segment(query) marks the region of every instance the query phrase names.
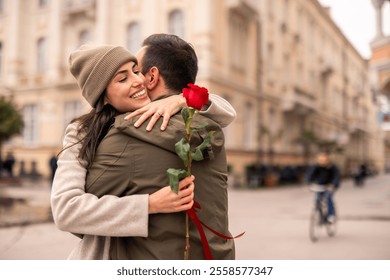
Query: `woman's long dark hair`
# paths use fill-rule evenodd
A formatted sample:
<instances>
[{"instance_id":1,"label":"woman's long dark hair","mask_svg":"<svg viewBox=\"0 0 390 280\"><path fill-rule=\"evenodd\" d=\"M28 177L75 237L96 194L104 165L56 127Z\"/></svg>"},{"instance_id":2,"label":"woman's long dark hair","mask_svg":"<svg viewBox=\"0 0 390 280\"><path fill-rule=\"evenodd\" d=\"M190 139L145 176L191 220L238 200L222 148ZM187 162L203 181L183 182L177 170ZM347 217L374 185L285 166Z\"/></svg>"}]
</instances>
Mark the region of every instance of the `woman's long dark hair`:
<instances>
[{"instance_id":1,"label":"woman's long dark hair","mask_svg":"<svg viewBox=\"0 0 390 280\"><path fill-rule=\"evenodd\" d=\"M78 157L86 162L86 168L90 167L93 161L98 146L107 133L110 127L114 122L117 112L114 107L109 104L104 104L105 93L103 93L98 100L96 106L88 113L80 117L73 120L72 122L78 122L79 124L77 130L77 135L84 135L84 137L80 140L81 146Z\"/></svg>"}]
</instances>

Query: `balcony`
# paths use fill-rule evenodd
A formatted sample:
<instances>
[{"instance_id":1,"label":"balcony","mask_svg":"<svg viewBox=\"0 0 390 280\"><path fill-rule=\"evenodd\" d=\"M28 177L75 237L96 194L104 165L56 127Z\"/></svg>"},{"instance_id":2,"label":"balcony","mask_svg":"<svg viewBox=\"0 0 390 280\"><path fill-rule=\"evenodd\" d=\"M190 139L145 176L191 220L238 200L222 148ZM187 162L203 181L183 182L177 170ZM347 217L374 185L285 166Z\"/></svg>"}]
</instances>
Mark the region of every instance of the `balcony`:
<instances>
[{"instance_id":1,"label":"balcony","mask_svg":"<svg viewBox=\"0 0 390 280\"><path fill-rule=\"evenodd\" d=\"M315 98L311 95L297 88L294 88L290 90L283 96L282 104L282 108L283 112L288 113L293 113L301 115L306 115L310 113L315 112L316 110Z\"/></svg>"},{"instance_id":2,"label":"balcony","mask_svg":"<svg viewBox=\"0 0 390 280\"><path fill-rule=\"evenodd\" d=\"M321 59L320 64L320 71L323 78L327 78L329 76L335 71L335 67L333 61L331 59L327 58L328 59Z\"/></svg>"},{"instance_id":3,"label":"balcony","mask_svg":"<svg viewBox=\"0 0 390 280\"><path fill-rule=\"evenodd\" d=\"M81 16L94 17L95 15L96 0L66 0L63 5L63 13L65 17L65 19L70 19L71 17L80 15Z\"/></svg>"},{"instance_id":4,"label":"balcony","mask_svg":"<svg viewBox=\"0 0 390 280\"><path fill-rule=\"evenodd\" d=\"M367 133L368 133L367 124L363 119L357 118L350 118L348 124L348 129L350 134Z\"/></svg>"}]
</instances>

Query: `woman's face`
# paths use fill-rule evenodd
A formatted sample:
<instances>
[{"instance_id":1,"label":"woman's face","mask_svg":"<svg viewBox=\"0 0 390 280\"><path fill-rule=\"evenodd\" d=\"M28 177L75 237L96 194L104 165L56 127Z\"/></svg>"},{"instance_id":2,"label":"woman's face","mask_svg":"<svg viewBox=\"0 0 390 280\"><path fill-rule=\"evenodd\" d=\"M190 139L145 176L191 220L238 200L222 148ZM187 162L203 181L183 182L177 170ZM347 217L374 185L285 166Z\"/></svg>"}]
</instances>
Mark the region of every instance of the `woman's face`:
<instances>
[{"instance_id":1,"label":"woman's face","mask_svg":"<svg viewBox=\"0 0 390 280\"><path fill-rule=\"evenodd\" d=\"M118 69L109 83L106 90L105 102L109 103L117 110L121 113L123 113L136 110L150 103L150 100L147 94L144 84L144 77L138 69L136 64L133 62L129 62L124 64Z\"/></svg>"}]
</instances>

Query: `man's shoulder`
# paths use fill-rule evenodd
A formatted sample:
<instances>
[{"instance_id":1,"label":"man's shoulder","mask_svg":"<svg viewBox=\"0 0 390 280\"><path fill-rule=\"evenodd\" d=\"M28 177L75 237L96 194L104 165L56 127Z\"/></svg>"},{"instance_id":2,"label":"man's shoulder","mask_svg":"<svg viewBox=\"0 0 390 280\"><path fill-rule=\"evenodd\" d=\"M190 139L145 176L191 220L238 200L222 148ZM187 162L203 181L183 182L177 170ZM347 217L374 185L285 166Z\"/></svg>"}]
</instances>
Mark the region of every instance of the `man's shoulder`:
<instances>
[{"instance_id":1,"label":"man's shoulder","mask_svg":"<svg viewBox=\"0 0 390 280\"><path fill-rule=\"evenodd\" d=\"M179 113L172 116L170 119L166 129L163 131L159 130L162 123L162 118L159 119L151 131L146 130L149 120L145 121L139 128L134 127L134 124L138 118L127 120L124 119L125 115L120 115L116 117L115 122L112 127L113 133L121 133L133 138L155 145L170 149L171 146L173 150L176 143L185 136L185 126L184 121L180 113ZM219 124L212 120L204 116L198 114L193 118L192 126L195 127L207 122L207 126L193 134L193 139L194 143L201 143L203 138L207 135L208 131L215 131L215 140L219 141L213 141L213 145L217 143L217 147L223 145L223 133Z\"/></svg>"},{"instance_id":2,"label":"man's shoulder","mask_svg":"<svg viewBox=\"0 0 390 280\"><path fill-rule=\"evenodd\" d=\"M184 120L179 112L171 117L165 130L166 131L162 131L158 128L161 126L163 118L161 118L157 121L154 127L150 132L145 129L149 122L149 120L145 121L139 128L134 127L135 122L138 120L138 116L129 120L125 120L126 114L118 115L115 119L114 123L113 128L117 129L129 135L134 135L134 136L142 134L149 135L172 133L174 133L179 130L180 131L184 131L185 127ZM222 130L219 124L213 120L203 115L197 114L194 118L192 124L194 127L207 122L208 127L212 128L212 130Z\"/></svg>"}]
</instances>

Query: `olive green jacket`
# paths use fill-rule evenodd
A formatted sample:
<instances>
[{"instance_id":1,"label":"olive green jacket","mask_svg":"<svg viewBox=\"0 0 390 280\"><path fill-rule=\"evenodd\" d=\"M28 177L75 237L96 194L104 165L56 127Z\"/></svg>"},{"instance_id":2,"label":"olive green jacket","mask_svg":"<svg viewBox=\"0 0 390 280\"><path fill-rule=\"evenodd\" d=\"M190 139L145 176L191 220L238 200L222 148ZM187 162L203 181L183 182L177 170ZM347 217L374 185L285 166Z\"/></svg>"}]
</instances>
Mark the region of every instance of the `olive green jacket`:
<instances>
[{"instance_id":1,"label":"olive green jacket","mask_svg":"<svg viewBox=\"0 0 390 280\"><path fill-rule=\"evenodd\" d=\"M121 196L140 194L150 194L167 185L168 181L166 173L167 168L183 168L183 163L175 153L174 146L185 134L184 121L179 113L172 117L166 130L162 131L155 129L149 132L145 130L146 124L137 129L133 125L135 120L124 121L124 115L118 116L114 124L99 146L94 162L88 170L86 184L86 191L100 197L107 194ZM207 150L205 160L198 162L193 162L192 173L195 177L195 200L201 204L201 209L198 213L199 219L220 233L230 235L228 228L227 166L224 145L224 137L221 127L215 122L198 114L193 121L194 126L206 121L209 125L204 129L196 133L193 137L194 144L199 145L209 130L216 131L211 144ZM183 259L185 240L185 211L180 213L154 214L149 216L148 231L148 237L111 237L110 259ZM206 234L214 259L235 259L234 241L222 239L205 229ZM190 259L204 259L200 236L192 220L190 226Z\"/></svg>"}]
</instances>

